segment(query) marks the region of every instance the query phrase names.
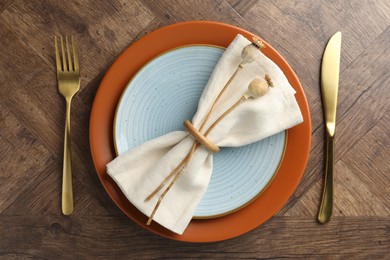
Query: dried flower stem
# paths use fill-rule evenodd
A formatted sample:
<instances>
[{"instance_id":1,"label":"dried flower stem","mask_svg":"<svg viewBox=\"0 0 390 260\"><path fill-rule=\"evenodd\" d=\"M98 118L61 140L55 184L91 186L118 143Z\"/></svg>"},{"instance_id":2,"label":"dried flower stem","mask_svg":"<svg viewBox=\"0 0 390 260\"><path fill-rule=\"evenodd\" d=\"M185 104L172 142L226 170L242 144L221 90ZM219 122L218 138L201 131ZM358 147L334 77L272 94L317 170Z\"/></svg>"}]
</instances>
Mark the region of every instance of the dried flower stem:
<instances>
[{"instance_id":1,"label":"dried flower stem","mask_svg":"<svg viewBox=\"0 0 390 260\"><path fill-rule=\"evenodd\" d=\"M171 179L178 170L183 167L183 166L188 159L188 157L189 153L176 167L164 180L145 200L145 202L147 202L161 190L165 185L169 179Z\"/></svg>"},{"instance_id":2,"label":"dried flower stem","mask_svg":"<svg viewBox=\"0 0 390 260\"><path fill-rule=\"evenodd\" d=\"M165 190L162 193L159 197L157 202L146 224L146 225L150 225L156 212L160 205L163 199L168 192L171 188L176 182L177 180L181 175L184 171L184 170L198 146L196 144L197 142L195 141L190 151L182 162L182 166L179 172L174 171L170 174L171 178L176 172L176 174ZM151 196L150 194L149 198ZM175 167L178 168L180 167Z\"/></svg>"}]
</instances>

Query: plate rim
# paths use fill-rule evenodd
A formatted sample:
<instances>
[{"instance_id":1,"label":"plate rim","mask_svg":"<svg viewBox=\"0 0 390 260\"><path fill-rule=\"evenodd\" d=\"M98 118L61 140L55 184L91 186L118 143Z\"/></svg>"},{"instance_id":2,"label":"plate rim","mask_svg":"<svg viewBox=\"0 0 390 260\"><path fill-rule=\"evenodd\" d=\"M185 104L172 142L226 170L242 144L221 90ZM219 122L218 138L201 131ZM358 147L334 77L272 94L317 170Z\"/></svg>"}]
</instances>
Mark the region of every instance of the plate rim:
<instances>
[{"instance_id":1,"label":"plate rim","mask_svg":"<svg viewBox=\"0 0 390 260\"><path fill-rule=\"evenodd\" d=\"M309 108L302 86L294 72L286 60L265 41L266 49L262 52L277 64L282 70L291 84L297 91L296 97L304 118L304 122L288 130L290 144L293 135L302 138L298 145L288 145L280 171L283 175L277 174L276 178L261 196L242 210L224 217L210 220L193 220L182 235L178 235L156 224L149 226L145 225L147 217L138 211L127 201L122 199L125 195L113 192L119 189L106 173L106 164L113 159L112 131L112 123L113 111L112 107L99 107L106 98L113 99L116 105L118 98L118 94L116 89L109 91L109 86L113 83L121 85L126 84L133 75L126 71L124 64L129 61L129 54L132 61L135 54L138 64L132 64L132 70L137 71L147 61L154 57L169 45L170 48L188 43L210 43L223 46L227 46L238 32L248 38L256 35L236 26L213 21L189 21L174 24L160 28L148 34L128 47L115 61L108 70L103 78L95 96L91 111L90 124L90 147L95 169L102 184L114 203L131 219L142 227L161 236L176 240L191 242L214 242L233 238L248 232L262 224L276 214L285 204L293 194L303 175L308 161L311 143L311 122ZM287 158L290 153L299 157L299 161ZM289 171L296 172L292 176L285 174L287 165L289 165ZM268 206L259 214L258 208L263 204ZM109 130L102 117L111 122ZM134 51L144 50L141 56ZM160 41L160 45L156 47L155 40ZM230 226L238 221L241 225ZM246 221L242 223L243 215ZM166 37L160 38L163 34Z\"/></svg>"},{"instance_id":2,"label":"plate rim","mask_svg":"<svg viewBox=\"0 0 390 260\"><path fill-rule=\"evenodd\" d=\"M218 49L226 50L226 48L222 46L218 46L209 44L190 44L173 48L162 53L149 61L140 68L134 75L127 84L124 89L117 104L114 117L113 128L113 142L115 150L116 156L120 155L118 151L117 134L117 128L118 116L121 105L123 102L125 94L130 88L130 86L146 67L160 58L166 55L176 51L181 50L188 48L195 47L210 47ZM243 208L248 205L260 196L267 188L274 179L278 172L283 160L288 140L288 132L289 131L285 130L283 139L283 149L278 157L279 157L277 166L275 170L271 173L271 177L266 183L264 187L248 200L243 203L240 203L240 205L226 211L219 213L207 215L194 215L192 219L196 219L203 220L216 218L228 215L242 209Z\"/></svg>"}]
</instances>

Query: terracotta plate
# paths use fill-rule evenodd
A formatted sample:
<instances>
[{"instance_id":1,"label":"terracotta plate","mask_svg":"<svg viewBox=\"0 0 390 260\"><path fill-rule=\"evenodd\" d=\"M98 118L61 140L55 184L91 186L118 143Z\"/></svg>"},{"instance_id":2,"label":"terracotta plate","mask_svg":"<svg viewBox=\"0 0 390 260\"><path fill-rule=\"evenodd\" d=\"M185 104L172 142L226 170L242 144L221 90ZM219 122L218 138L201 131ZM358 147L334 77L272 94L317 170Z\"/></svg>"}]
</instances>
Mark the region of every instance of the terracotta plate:
<instances>
[{"instance_id":1,"label":"terracotta plate","mask_svg":"<svg viewBox=\"0 0 390 260\"><path fill-rule=\"evenodd\" d=\"M103 79L95 97L91 113L90 126L90 144L94 164L101 182L111 198L126 215L141 226L159 235L177 240L192 242L208 242L224 240L238 236L251 230L263 223L280 210L295 190L304 172L309 154L311 138L311 125L308 105L302 87L292 69L287 63L272 47L265 43L267 47L263 50L264 54L274 61L283 71L291 84L297 92L296 97L304 118L304 122L288 131L288 138L284 157L276 177L262 194L249 205L236 212L223 217L205 220L193 220L182 236L175 234L155 223L150 226L145 225L147 218L132 205L125 197L116 184L106 173L106 164L116 157L113 141L113 124L116 107L123 91L130 80L143 65L160 54L176 47L191 44L208 44L227 47L238 33L250 39L254 35L244 30L230 25L215 22L197 21L180 23L162 28L147 35L126 49L113 64Z\"/></svg>"}]
</instances>

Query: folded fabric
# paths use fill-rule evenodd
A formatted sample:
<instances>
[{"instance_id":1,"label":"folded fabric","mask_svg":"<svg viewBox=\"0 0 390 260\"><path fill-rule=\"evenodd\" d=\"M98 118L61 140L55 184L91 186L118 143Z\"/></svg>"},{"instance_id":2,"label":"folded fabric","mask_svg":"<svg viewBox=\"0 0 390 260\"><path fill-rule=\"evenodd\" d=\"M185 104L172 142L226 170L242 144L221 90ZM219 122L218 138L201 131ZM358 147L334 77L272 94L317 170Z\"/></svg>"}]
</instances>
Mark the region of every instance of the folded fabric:
<instances>
[{"instance_id":1,"label":"folded fabric","mask_svg":"<svg viewBox=\"0 0 390 260\"><path fill-rule=\"evenodd\" d=\"M219 147L234 147L246 145L263 139L297 125L303 121L299 107L294 96L295 92L279 67L264 55L261 51L257 51L253 62L246 64L229 86L214 110L203 129L207 129L246 92L249 84L254 79L269 73L275 87L269 90L267 94L257 99L251 99L241 104L221 121L216 126L206 138ZM149 201L145 202L146 198L157 188L190 151L194 143L195 138L186 131L176 131L147 142L132 150L120 155L107 165L107 173L113 178L129 201L142 212L146 215L151 216L162 190ZM165 196L154 216L153 220L175 233L182 234L191 220L195 211L207 188L212 173L213 163L213 154L201 145L194 153L184 172ZM200 98L197 111L191 122L196 129L200 127L218 94L242 61L241 53L244 47L252 43L242 36L238 34L222 56L215 68Z\"/></svg>"}]
</instances>

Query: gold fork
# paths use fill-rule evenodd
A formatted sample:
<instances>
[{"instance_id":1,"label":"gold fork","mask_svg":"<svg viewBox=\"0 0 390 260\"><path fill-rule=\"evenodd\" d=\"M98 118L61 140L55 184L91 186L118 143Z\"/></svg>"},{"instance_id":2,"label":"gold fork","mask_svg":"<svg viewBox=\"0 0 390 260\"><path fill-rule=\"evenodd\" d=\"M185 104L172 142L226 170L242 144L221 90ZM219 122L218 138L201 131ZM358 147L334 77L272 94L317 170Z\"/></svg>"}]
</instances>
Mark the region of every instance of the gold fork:
<instances>
[{"instance_id":1,"label":"gold fork","mask_svg":"<svg viewBox=\"0 0 390 260\"><path fill-rule=\"evenodd\" d=\"M66 116L65 125L64 146L63 169L62 194L62 211L64 215L68 215L72 214L74 208L73 201L72 173L71 164L71 159L70 116L71 101L74 95L79 91L80 85L80 75L78 59L74 43L73 35L71 38L72 51L73 55L73 60L69 47L67 35L65 38L66 52L65 50L62 36L60 36L61 54L58 47L57 36L55 36L55 41L56 63L57 70L58 90L64 97L66 101Z\"/></svg>"}]
</instances>

